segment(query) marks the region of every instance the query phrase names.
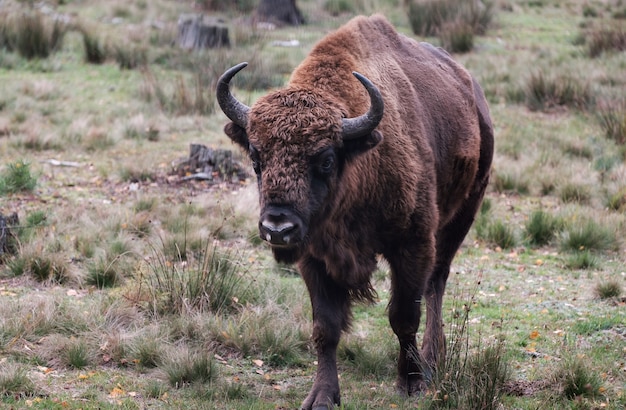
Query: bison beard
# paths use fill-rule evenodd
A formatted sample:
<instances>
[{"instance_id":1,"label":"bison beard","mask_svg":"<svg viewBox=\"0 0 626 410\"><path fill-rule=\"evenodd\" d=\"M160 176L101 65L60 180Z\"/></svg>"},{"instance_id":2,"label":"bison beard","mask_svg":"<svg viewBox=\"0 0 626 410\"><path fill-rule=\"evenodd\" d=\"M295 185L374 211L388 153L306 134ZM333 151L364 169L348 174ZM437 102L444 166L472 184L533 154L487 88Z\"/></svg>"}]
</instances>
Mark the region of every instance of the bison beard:
<instances>
[{"instance_id":1,"label":"bison beard","mask_svg":"<svg viewBox=\"0 0 626 410\"><path fill-rule=\"evenodd\" d=\"M442 323L442 300L451 262L471 226L488 183L493 151L493 130L484 94L474 79L443 50L398 34L382 15L358 17L320 41L292 75L288 85L259 99L251 108L232 97L228 83L246 64L231 67L218 81L217 92L219 105L232 122L224 127L227 135L249 153L258 179L261 214L259 222L260 237L269 242L276 260L297 263L310 295L313 313L313 338L317 352L318 366L314 384L302 408L328 409L341 402L335 355L341 333L350 327L351 305L358 300L373 301L376 295L369 282L379 254L390 264L392 292L388 310L390 324L399 341L397 388L406 395L417 393L426 387L438 360L446 353ZM422 298L426 304L426 325L421 350L417 348L416 336L420 321Z\"/></svg>"}]
</instances>

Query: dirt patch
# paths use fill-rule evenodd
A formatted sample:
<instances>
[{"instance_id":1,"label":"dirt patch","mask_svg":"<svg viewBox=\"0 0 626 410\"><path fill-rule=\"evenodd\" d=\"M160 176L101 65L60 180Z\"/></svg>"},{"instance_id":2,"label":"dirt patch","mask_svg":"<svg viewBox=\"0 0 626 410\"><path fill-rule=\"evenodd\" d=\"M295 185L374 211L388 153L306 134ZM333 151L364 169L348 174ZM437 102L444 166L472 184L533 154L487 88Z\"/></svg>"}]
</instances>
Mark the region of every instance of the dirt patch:
<instances>
[{"instance_id":1,"label":"dirt patch","mask_svg":"<svg viewBox=\"0 0 626 410\"><path fill-rule=\"evenodd\" d=\"M538 380L534 381L522 380L513 380L505 383L503 387L505 394L518 397L525 396L532 396L536 394L541 391L546 390L552 386L548 380Z\"/></svg>"}]
</instances>

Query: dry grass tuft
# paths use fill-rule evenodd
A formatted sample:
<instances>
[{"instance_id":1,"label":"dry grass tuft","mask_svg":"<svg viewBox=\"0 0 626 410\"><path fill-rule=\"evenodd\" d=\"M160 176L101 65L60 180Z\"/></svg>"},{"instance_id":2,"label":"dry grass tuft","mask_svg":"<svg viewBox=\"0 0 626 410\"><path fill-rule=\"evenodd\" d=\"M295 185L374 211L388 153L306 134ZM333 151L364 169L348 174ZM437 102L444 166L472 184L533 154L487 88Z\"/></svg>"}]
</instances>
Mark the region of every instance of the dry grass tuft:
<instances>
[{"instance_id":1,"label":"dry grass tuft","mask_svg":"<svg viewBox=\"0 0 626 410\"><path fill-rule=\"evenodd\" d=\"M596 297L602 300L609 299L619 299L623 292L623 288L620 282L616 280L608 280L610 281L602 282L597 284L594 289L594 293Z\"/></svg>"},{"instance_id":2,"label":"dry grass tuft","mask_svg":"<svg viewBox=\"0 0 626 410\"><path fill-rule=\"evenodd\" d=\"M33 382L27 375L27 366L20 364L10 364L0 363L0 398L7 397L18 398L25 398L37 395L37 390Z\"/></svg>"},{"instance_id":3,"label":"dry grass tuft","mask_svg":"<svg viewBox=\"0 0 626 410\"><path fill-rule=\"evenodd\" d=\"M1 23L3 28L0 40L10 50L15 50L23 57L27 59L45 59L60 48L68 28L66 24L60 20L51 18L38 11L30 10L22 10L13 16L6 14L0 15Z\"/></svg>"},{"instance_id":4,"label":"dry grass tuft","mask_svg":"<svg viewBox=\"0 0 626 410\"><path fill-rule=\"evenodd\" d=\"M596 58L607 52L617 52L626 51L626 29L623 23L619 24L613 24L603 25L602 27L590 29L585 35L587 47L587 52L590 57Z\"/></svg>"},{"instance_id":5,"label":"dry grass tuft","mask_svg":"<svg viewBox=\"0 0 626 410\"><path fill-rule=\"evenodd\" d=\"M618 144L622 145L626 145L626 100L622 99L618 100L603 100L598 103L597 112L598 119L606 137Z\"/></svg>"},{"instance_id":6,"label":"dry grass tuft","mask_svg":"<svg viewBox=\"0 0 626 410\"><path fill-rule=\"evenodd\" d=\"M602 382L600 376L592 370L588 363L581 358L575 355L570 355L562 360L553 375L554 384L561 387L561 395L570 400L583 397L590 398L601 396L601 392Z\"/></svg>"},{"instance_id":7,"label":"dry grass tuft","mask_svg":"<svg viewBox=\"0 0 626 410\"><path fill-rule=\"evenodd\" d=\"M542 70L532 73L527 82L525 91L526 95L526 104L528 108L534 111L545 111L559 107L566 107L584 110L591 106L594 101L594 97L591 91L589 84L570 75L548 75Z\"/></svg>"}]
</instances>

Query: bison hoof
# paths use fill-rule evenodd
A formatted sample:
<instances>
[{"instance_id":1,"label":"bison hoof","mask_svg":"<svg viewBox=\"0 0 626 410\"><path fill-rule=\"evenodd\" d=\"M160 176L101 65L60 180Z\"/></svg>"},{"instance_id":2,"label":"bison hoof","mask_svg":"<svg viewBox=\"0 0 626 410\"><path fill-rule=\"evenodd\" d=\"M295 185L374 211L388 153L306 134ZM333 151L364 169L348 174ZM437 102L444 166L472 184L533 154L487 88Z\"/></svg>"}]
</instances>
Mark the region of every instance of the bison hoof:
<instances>
[{"instance_id":1,"label":"bison hoof","mask_svg":"<svg viewBox=\"0 0 626 410\"><path fill-rule=\"evenodd\" d=\"M316 389L315 386L303 403L301 407L302 410L333 410L336 405L340 407L340 397L338 389L334 392L330 393L321 389Z\"/></svg>"},{"instance_id":2,"label":"bison hoof","mask_svg":"<svg viewBox=\"0 0 626 410\"><path fill-rule=\"evenodd\" d=\"M404 379L400 380L396 383L396 388L399 395L406 396L418 396L425 392L428 387L428 383L421 378L412 376L408 380Z\"/></svg>"}]
</instances>

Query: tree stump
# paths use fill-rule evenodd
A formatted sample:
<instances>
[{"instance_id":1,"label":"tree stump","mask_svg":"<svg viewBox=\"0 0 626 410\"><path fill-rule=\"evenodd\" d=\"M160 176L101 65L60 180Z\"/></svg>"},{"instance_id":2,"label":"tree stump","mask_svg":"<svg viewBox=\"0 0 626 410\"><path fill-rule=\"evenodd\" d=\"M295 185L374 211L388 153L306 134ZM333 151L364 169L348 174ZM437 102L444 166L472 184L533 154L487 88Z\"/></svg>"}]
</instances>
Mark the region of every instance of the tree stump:
<instances>
[{"instance_id":1,"label":"tree stump","mask_svg":"<svg viewBox=\"0 0 626 410\"><path fill-rule=\"evenodd\" d=\"M0 262L2 262L4 256L8 254L9 255L14 255L17 251L17 246L15 234L11 230L12 227L17 227L19 223L17 212L10 215L5 217L4 215L0 214Z\"/></svg>"},{"instance_id":2,"label":"tree stump","mask_svg":"<svg viewBox=\"0 0 626 410\"><path fill-rule=\"evenodd\" d=\"M267 22L279 25L292 25L296 26L304 24L306 23L300 11L296 5L295 0L261 0L256 11L256 20L262 22Z\"/></svg>"},{"instance_id":3,"label":"tree stump","mask_svg":"<svg viewBox=\"0 0 626 410\"><path fill-rule=\"evenodd\" d=\"M198 50L199 49L223 47L230 47L228 28L222 20L203 15L193 14L188 15L180 15L178 22L178 44L181 48Z\"/></svg>"},{"instance_id":4,"label":"tree stump","mask_svg":"<svg viewBox=\"0 0 626 410\"><path fill-rule=\"evenodd\" d=\"M213 149L201 144L190 144L189 157L180 160L174 168L174 172L180 176L183 181L194 180L203 180L215 183L225 182L228 183L243 181L249 177L249 174L244 166L234 159L232 151L223 149Z\"/></svg>"}]
</instances>

